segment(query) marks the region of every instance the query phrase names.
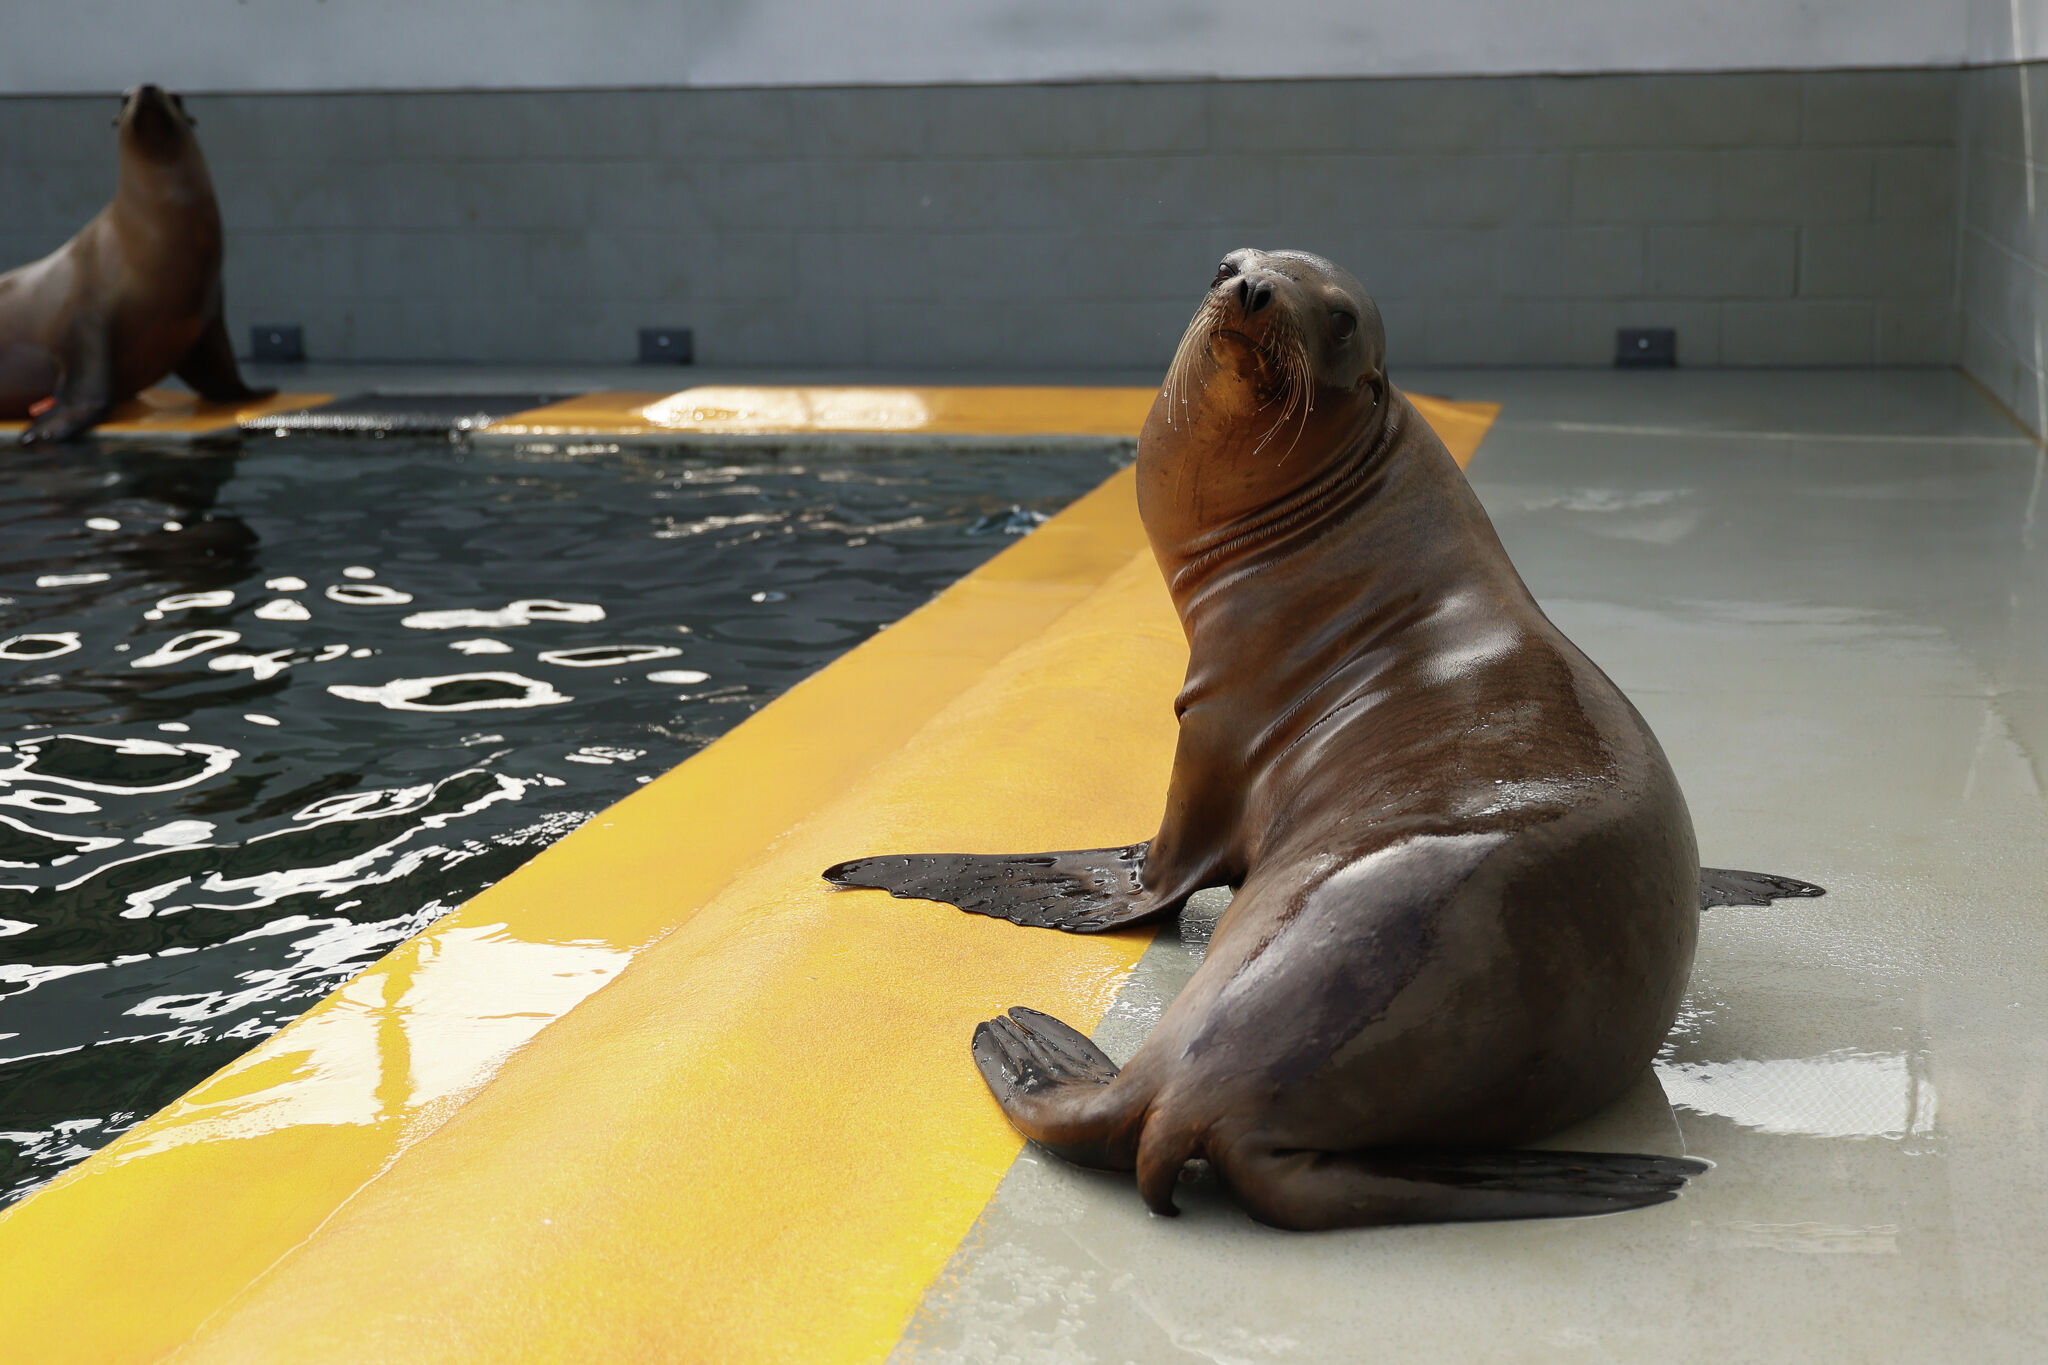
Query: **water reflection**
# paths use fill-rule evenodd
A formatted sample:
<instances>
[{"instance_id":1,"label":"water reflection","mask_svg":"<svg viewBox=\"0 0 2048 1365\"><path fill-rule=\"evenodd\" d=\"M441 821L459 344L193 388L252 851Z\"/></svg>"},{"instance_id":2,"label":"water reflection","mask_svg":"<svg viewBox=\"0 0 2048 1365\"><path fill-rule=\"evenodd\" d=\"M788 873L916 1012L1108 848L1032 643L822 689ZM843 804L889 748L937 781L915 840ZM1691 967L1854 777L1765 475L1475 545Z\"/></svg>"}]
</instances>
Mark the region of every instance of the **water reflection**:
<instances>
[{"instance_id":1,"label":"water reflection","mask_svg":"<svg viewBox=\"0 0 2048 1365\"><path fill-rule=\"evenodd\" d=\"M217 1070L388 950L876 628L899 617L1001 546L965 529L1015 507L1042 514L1101 481L1117 460L1109 451L1016 457L860 455L812 467L770 459L744 464L644 451L555 456L465 451L438 441L361 443L298 437L222 452L72 450L22 455L0 502L0 746L0 1197L32 1186ZM302 1035L309 1072L357 1079L248 1101L209 1099L205 1123L270 1125L295 1104L331 1104L372 1116L402 1061L415 1101L450 1092L617 969L603 946L531 944L489 934L428 940L438 960L402 983L340 1001ZM480 1019L464 995L489 978L514 983L533 1008ZM717 534L670 536L671 528L719 516L752 517ZM449 650L491 666L451 672Z\"/></svg>"},{"instance_id":2,"label":"water reflection","mask_svg":"<svg viewBox=\"0 0 2048 1365\"><path fill-rule=\"evenodd\" d=\"M433 711L521 708L561 704L575 699L557 691L550 684L506 671L484 671L431 677L397 679L377 687L334 685L327 689L334 696L378 704L394 710Z\"/></svg>"},{"instance_id":3,"label":"water reflection","mask_svg":"<svg viewBox=\"0 0 2048 1365\"><path fill-rule=\"evenodd\" d=\"M255 1053L173 1107L147 1141L130 1148L127 1160L195 1142L253 1137L291 1125L365 1125L419 1115L480 1085L514 1050L617 973L631 954L595 945L532 943L507 935L502 924L454 929L428 936L412 957L352 980L294 1032L283 1069L278 1056Z\"/></svg>"},{"instance_id":4,"label":"water reflection","mask_svg":"<svg viewBox=\"0 0 2048 1365\"><path fill-rule=\"evenodd\" d=\"M1845 1049L1819 1057L1703 1062L1660 1062L1656 1071L1672 1105L1725 1118L1762 1133L1836 1138L1925 1136L1934 1132L1937 1104L1934 1086L1907 1054L1863 1052Z\"/></svg>"}]
</instances>

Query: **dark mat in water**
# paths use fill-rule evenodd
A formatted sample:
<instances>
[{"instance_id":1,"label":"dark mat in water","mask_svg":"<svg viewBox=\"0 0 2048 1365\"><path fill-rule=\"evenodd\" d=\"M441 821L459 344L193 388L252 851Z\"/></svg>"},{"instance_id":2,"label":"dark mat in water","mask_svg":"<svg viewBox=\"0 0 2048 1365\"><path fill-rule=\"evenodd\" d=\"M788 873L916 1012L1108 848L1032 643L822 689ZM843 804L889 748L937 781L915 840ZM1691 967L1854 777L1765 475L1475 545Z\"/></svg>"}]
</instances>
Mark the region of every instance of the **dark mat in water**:
<instances>
[{"instance_id":1,"label":"dark mat in water","mask_svg":"<svg viewBox=\"0 0 2048 1365\"><path fill-rule=\"evenodd\" d=\"M339 434L438 434L472 430L497 419L557 401L568 395L528 394L399 394L365 393L342 397L323 405L266 415L244 424L244 430L270 432L315 432Z\"/></svg>"}]
</instances>

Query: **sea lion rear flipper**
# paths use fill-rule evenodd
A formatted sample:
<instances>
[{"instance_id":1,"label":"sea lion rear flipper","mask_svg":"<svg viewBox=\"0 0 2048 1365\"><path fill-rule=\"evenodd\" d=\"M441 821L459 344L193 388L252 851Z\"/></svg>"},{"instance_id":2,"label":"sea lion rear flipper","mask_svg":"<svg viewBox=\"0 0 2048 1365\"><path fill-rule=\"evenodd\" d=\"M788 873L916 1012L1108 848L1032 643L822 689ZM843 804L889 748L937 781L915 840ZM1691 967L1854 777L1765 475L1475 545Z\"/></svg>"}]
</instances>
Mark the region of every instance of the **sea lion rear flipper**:
<instances>
[{"instance_id":1,"label":"sea lion rear flipper","mask_svg":"<svg viewBox=\"0 0 2048 1365\"><path fill-rule=\"evenodd\" d=\"M245 401L271 396L277 391L273 387L251 388L241 378L230 339L221 316L217 313L175 371L176 376L207 402L222 403Z\"/></svg>"},{"instance_id":2,"label":"sea lion rear flipper","mask_svg":"<svg viewBox=\"0 0 2048 1365\"><path fill-rule=\"evenodd\" d=\"M1023 1007L1014 1007L1004 1015L977 1026L973 1038L973 1053L979 1070L999 1099L1014 1091L1032 1092L1069 1084L1108 1085L1119 1073L1119 1068L1090 1038L1054 1017Z\"/></svg>"},{"instance_id":3,"label":"sea lion rear flipper","mask_svg":"<svg viewBox=\"0 0 2048 1365\"><path fill-rule=\"evenodd\" d=\"M1109 930L1177 911L1184 897L1170 901L1147 890L1140 881L1148 844L1127 847L1018 855L946 854L889 855L850 860L824 870L823 877L839 886L880 889L900 898L933 900L1022 925L1088 933Z\"/></svg>"},{"instance_id":4,"label":"sea lion rear flipper","mask_svg":"<svg viewBox=\"0 0 2048 1365\"><path fill-rule=\"evenodd\" d=\"M1087 1036L1059 1020L1035 1010L1014 1006L1004 1015L978 1025L972 1037L972 1055L987 1085L1011 1123L1028 1137L1070 1161L1099 1169L1130 1170L1136 1164L1139 1124L1133 1121L1148 1104L1151 1093L1137 1086Z\"/></svg>"},{"instance_id":5,"label":"sea lion rear flipper","mask_svg":"<svg viewBox=\"0 0 2048 1365\"><path fill-rule=\"evenodd\" d=\"M1537 1150L1406 1149L1340 1153L1251 1149L1239 1145L1217 1156L1219 1169L1232 1190L1260 1221L1297 1231L1394 1224L1586 1216L1638 1208L1674 1200L1687 1181L1711 1168L1709 1163L1686 1157Z\"/></svg>"},{"instance_id":6,"label":"sea lion rear flipper","mask_svg":"<svg viewBox=\"0 0 2048 1365\"><path fill-rule=\"evenodd\" d=\"M1700 909L1730 906L1765 906L1780 899L1817 897L1825 894L1824 887L1784 876L1735 870L1703 867L1700 871Z\"/></svg>"}]
</instances>

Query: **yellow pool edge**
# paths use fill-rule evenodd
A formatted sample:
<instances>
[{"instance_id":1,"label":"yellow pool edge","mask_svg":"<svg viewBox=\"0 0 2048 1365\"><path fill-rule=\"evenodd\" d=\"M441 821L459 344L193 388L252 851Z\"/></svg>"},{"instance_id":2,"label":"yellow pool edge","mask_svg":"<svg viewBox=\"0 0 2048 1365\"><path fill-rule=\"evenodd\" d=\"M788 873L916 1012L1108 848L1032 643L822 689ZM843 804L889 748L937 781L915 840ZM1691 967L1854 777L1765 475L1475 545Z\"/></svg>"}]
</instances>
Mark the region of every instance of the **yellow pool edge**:
<instances>
[{"instance_id":1,"label":"yellow pool edge","mask_svg":"<svg viewBox=\"0 0 2048 1365\"><path fill-rule=\"evenodd\" d=\"M580 438L688 442L694 440L787 440L791 438L915 440L933 438L1009 441L1055 438L1135 438L1155 395L1154 388L1121 386L771 385L699 385L676 391L597 391L491 421L473 439L524 442Z\"/></svg>"},{"instance_id":2,"label":"yellow pool edge","mask_svg":"<svg viewBox=\"0 0 2048 1365\"><path fill-rule=\"evenodd\" d=\"M964 1058L972 1020L1026 1001L1092 1028L1144 947L1144 935L1072 939L864 893L833 895L814 874L839 856L940 841L1006 849L1120 841L1149 833L1171 749L1170 699L1185 655L1137 522L1126 471L991 562L387 956L257 1049L0 1219L0 1337L53 1360L261 1359L553 1358L597 1343L625 1358L874 1359L888 1350L1019 1147ZM1498 407L1417 401L1465 463ZM828 1027L834 1011L877 1016L865 1032ZM1070 800L1077 775L1091 793L1085 811Z\"/></svg>"},{"instance_id":3,"label":"yellow pool edge","mask_svg":"<svg viewBox=\"0 0 2048 1365\"><path fill-rule=\"evenodd\" d=\"M245 424L283 412L317 406L331 401L333 394L310 392L280 393L246 402L218 404L204 402L184 390L148 389L117 407L106 421L94 427L89 434L95 439L194 442L237 436ZM0 421L0 441L18 437L30 424L22 421Z\"/></svg>"}]
</instances>

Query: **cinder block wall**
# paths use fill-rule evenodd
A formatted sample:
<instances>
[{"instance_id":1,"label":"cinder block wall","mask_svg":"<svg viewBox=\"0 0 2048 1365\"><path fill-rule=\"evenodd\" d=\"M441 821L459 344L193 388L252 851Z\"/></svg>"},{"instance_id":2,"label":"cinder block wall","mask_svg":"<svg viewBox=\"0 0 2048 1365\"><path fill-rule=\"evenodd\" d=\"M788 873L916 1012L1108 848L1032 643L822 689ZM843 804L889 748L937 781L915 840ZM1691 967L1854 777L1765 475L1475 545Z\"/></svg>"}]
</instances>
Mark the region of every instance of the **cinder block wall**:
<instances>
[{"instance_id":1,"label":"cinder block wall","mask_svg":"<svg viewBox=\"0 0 2048 1365\"><path fill-rule=\"evenodd\" d=\"M2037 433L2048 433L2048 66L2026 65L1971 71L1963 77L1959 142L1963 160L1960 262L1963 325L1962 364Z\"/></svg>"},{"instance_id":2,"label":"cinder block wall","mask_svg":"<svg viewBox=\"0 0 2048 1365\"><path fill-rule=\"evenodd\" d=\"M1353 268L1382 301L1397 362L1607 365L1617 325L1675 325L1685 365L1954 364L1959 354L1956 284L1958 72L1899 72L963 87L191 97L230 227L229 309L239 339L250 321L300 321L316 359L612 362L631 358L637 326L690 325L708 364L1026 368L1161 366L1222 251L1243 244L1310 247ZM107 99L0 98L0 260L15 263L52 249L100 205L113 182Z\"/></svg>"}]
</instances>

